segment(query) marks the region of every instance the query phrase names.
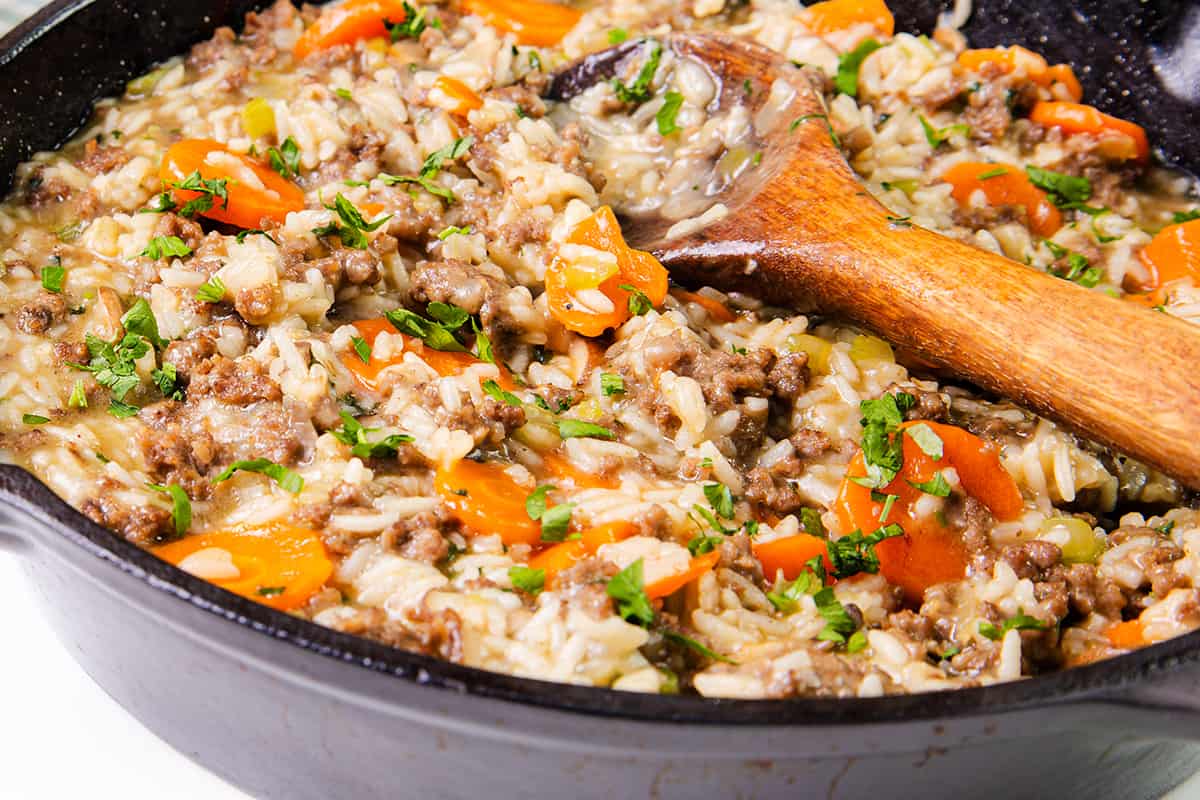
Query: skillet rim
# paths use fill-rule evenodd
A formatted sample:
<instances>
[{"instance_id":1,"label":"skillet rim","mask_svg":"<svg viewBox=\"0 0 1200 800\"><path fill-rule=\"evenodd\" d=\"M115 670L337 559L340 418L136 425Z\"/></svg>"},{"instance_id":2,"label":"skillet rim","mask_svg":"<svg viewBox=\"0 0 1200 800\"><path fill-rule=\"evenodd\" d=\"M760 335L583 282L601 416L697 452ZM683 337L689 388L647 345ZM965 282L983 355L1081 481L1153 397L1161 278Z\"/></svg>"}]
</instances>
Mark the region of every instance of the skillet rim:
<instances>
[{"instance_id":1,"label":"skillet rim","mask_svg":"<svg viewBox=\"0 0 1200 800\"><path fill-rule=\"evenodd\" d=\"M0 496L22 517L35 519L92 556L170 596L270 639L281 640L302 651L431 688L580 715L659 724L778 728L926 722L1093 701L1116 702L1115 692L1128 687L1145 688L1147 682L1200 664L1200 630L1100 662L1021 680L989 686L870 698L817 698L734 700L685 695L653 695L525 678L457 664L330 629L242 597L189 574L103 528L62 500L33 474L16 465L0 464ZM0 68L36 41L42 32L69 20L70 13L102 0L54 0L17 25L0 40ZM1140 706L1136 695L1118 701ZM98 581L104 576L79 564ZM34 540L33 549L49 547Z\"/></svg>"}]
</instances>

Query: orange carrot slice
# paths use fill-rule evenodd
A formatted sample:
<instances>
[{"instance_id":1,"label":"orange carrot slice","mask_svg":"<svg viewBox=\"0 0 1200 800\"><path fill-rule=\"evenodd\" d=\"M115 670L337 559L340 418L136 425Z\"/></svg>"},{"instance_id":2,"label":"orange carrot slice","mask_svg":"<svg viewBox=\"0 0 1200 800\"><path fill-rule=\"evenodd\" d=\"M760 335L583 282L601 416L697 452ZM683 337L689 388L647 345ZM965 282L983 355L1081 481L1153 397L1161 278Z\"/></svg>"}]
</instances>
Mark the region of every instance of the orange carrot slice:
<instances>
[{"instance_id":1,"label":"orange carrot slice","mask_svg":"<svg viewBox=\"0 0 1200 800\"><path fill-rule=\"evenodd\" d=\"M434 478L435 489L458 519L473 532L480 535L499 534L504 544L539 544L541 535L541 523L529 517L524 504L529 492L506 473L507 465L499 462L477 462L464 458L448 470L439 468Z\"/></svg>"},{"instance_id":2,"label":"orange carrot slice","mask_svg":"<svg viewBox=\"0 0 1200 800\"><path fill-rule=\"evenodd\" d=\"M152 549L157 556L177 566L188 557L202 550L215 548L228 552L240 575L233 578L211 580L214 584L247 598L281 610L298 608L323 587L333 571L333 565L318 534L314 531L282 524L270 524L263 526L248 526L192 536Z\"/></svg>"},{"instance_id":3,"label":"orange carrot slice","mask_svg":"<svg viewBox=\"0 0 1200 800\"><path fill-rule=\"evenodd\" d=\"M582 531L579 538L550 546L535 556L528 564L531 568L544 570L547 588L554 588L558 575L586 557L595 554L602 545L617 542L630 537L636 532L636 528L631 522L620 521L596 526Z\"/></svg>"},{"instance_id":4,"label":"orange carrot slice","mask_svg":"<svg viewBox=\"0 0 1200 800\"><path fill-rule=\"evenodd\" d=\"M714 568L720 559L720 552L715 550L708 553L692 558L687 571L662 578L646 586L644 590L648 598L653 599L669 596L685 586L697 580Z\"/></svg>"},{"instance_id":5,"label":"orange carrot slice","mask_svg":"<svg viewBox=\"0 0 1200 800\"><path fill-rule=\"evenodd\" d=\"M445 108L455 114L464 115L473 110L481 108L483 104L482 99L462 81L449 76L441 75L434 81L433 89L446 97L448 101Z\"/></svg>"},{"instance_id":6,"label":"orange carrot slice","mask_svg":"<svg viewBox=\"0 0 1200 800\"><path fill-rule=\"evenodd\" d=\"M1112 646L1117 648L1131 650L1142 647L1148 644L1144 634L1144 627L1139 618L1115 624L1105 630L1105 634Z\"/></svg>"},{"instance_id":7,"label":"orange carrot slice","mask_svg":"<svg viewBox=\"0 0 1200 800\"><path fill-rule=\"evenodd\" d=\"M799 14L800 22L815 35L825 35L850 28L858 24L866 23L871 25L880 36L889 37L893 35L895 26L893 16L883 0L825 0L803 8Z\"/></svg>"},{"instance_id":8,"label":"orange carrot slice","mask_svg":"<svg viewBox=\"0 0 1200 800\"><path fill-rule=\"evenodd\" d=\"M961 162L951 167L941 176L941 180L950 183L953 188L951 194L961 207L968 206L972 193L982 191L990 206L1014 206L1024 208L1030 229L1040 237L1051 237L1062 225L1062 214L1050 201L1046 193L1032 184L1023 170L1012 166L980 162Z\"/></svg>"},{"instance_id":9,"label":"orange carrot slice","mask_svg":"<svg viewBox=\"0 0 1200 800\"><path fill-rule=\"evenodd\" d=\"M1190 277L1195 281L1200 281L1200 219L1168 226L1161 231L1140 252L1139 257L1150 273L1150 280L1139 290L1148 291L1159 289L1170 282Z\"/></svg>"},{"instance_id":10,"label":"orange carrot slice","mask_svg":"<svg viewBox=\"0 0 1200 800\"><path fill-rule=\"evenodd\" d=\"M300 188L267 167L241 154L232 152L219 142L205 139L187 139L176 143L167 150L160 168L160 178L167 183L181 182L197 171L204 180L227 179L228 204L214 196L212 208L199 212L202 216L248 229L260 228L264 218L283 223L289 213L305 208L305 195ZM200 196L200 192L177 189L171 189L175 202L181 205ZM237 179L242 167L250 171L261 186L253 186ZM238 169L229 169L230 158Z\"/></svg>"},{"instance_id":11,"label":"orange carrot slice","mask_svg":"<svg viewBox=\"0 0 1200 800\"><path fill-rule=\"evenodd\" d=\"M581 11L563 4L530 0L462 0L461 5L465 12L482 18L488 25L502 31L514 34L520 44L541 47L555 46L577 24L582 15Z\"/></svg>"},{"instance_id":12,"label":"orange carrot slice","mask_svg":"<svg viewBox=\"0 0 1200 800\"><path fill-rule=\"evenodd\" d=\"M1049 127L1057 127L1069 134L1090 134L1100 139L1100 151L1111 159L1147 161L1149 156L1149 143L1144 129L1134 123L1108 115L1091 106L1069 102L1038 102L1030 113L1030 120Z\"/></svg>"},{"instance_id":13,"label":"orange carrot slice","mask_svg":"<svg viewBox=\"0 0 1200 800\"><path fill-rule=\"evenodd\" d=\"M1022 512L1023 501L1016 483L1004 468L994 447L961 428L929 421L903 423L901 431L918 424L928 425L943 443L943 456L937 461L928 455L907 435L902 442L904 465L894 480L878 492L897 496L885 519L882 514L885 504L872 499L872 490L851 480L867 474L861 452L851 460L834 506L844 531L856 529L869 533L886 524L897 523L904 529L904 536L881 541L876 547L881 573L891 582L902 587L911 600L919 600L927 587L938 583L961 579L965 573L966 551L959 535L935 518L919 518L915 506L924 493L911 484L929 482L939 470L952 467L957 471L963 490L987 507L998 520L1012 520Z\"/></svg>"},{"instance_id":14,"label":"orange carrot slice","mask_svg":"<svg viewBox=\"0 0 1200 800\"><path fill-rule=\"evenodd\" d=\"M832 571L832 565L828 557L826 540L809 534L798 534L752 545L754 554L762 564L764 575L768 580L773 580L781 570L785 579L793 580L805 569L808 561L815 557L821 557L827 571Z\"/></svg>"},{"instance_id":15,"label":"orange carrot slice","mask_svg":"<svg viewBox=\"0 0 1200 800\"><path fill-rule=\"evenodd\" d=\"M293 56L300 61L313 53L341 44L352 44L361 39L389 35L383 20L399 24L408 18L403 0L348 0L342 4L324 9L316 21L303 32L294 46Z\"/></svg>"},{"instance_id":16,"label":"orange carrot slice","mask_svg":"<svg viewBox=\"0 0 1200 800\"><path fill-rule=\"evenodd\" d=\"M629 285L644 293L653 307L661 306L668 289L668 273L650 253L628 248L611 207L604 206L576 225L567 237L567 243L583 245L613 254L617 259L618 271L596 287L611 303L611 310L597 311L580 306L569 286L571 270L563 259L556 257L547 270L545 283L550 311L567 329L586 336L598 336L607 329L619 326L630 318L629 304L630 292L620 286Z\"/></svg>"},{"instance_id":17,"label":"orange carrot slice","mask_svg":"<svg viewBox=\"0 0 1200 800\"><path fill-rule=\"evenodd\" d=\"M1018 45L1007 47L972 49L966 50L959 54L957 61L963 68L978 73L985 64L992 64L1007 73L1022 72L1035 84L1048 88L1057 83L1063 84L1067 95L1076 102L1082 97L1082 88L1071 67L1065 64L1049 66L1043 56Z\"/></svg>"},{"instance_id":18,"label":"orange carrot slice","mask_svg":"<svg viewBox=\"0 0 1200 800\"><path fill-rule=\"evenodd\" d=\"M705 309L711 319L720 323L727 323L735 321L737 317L735 313L718 301L705 295L676 288L671 290L671 294L684 303L694 303Z\"/></svg>"},{"instance_id":19,"label":"orange carrot slice","mask_svg":"<svg viewBox=\"0 0 1200 800\"><path fill-rule=\"evenodd\" d=\"M611 477L584 471L573 465L565 455L557 452L551 452L543 456L543 465L547 478L553 482L568 482L578 489L589 489L594 488L613 489L619 487L619 481Z\"/></svg>"}]
</instances>

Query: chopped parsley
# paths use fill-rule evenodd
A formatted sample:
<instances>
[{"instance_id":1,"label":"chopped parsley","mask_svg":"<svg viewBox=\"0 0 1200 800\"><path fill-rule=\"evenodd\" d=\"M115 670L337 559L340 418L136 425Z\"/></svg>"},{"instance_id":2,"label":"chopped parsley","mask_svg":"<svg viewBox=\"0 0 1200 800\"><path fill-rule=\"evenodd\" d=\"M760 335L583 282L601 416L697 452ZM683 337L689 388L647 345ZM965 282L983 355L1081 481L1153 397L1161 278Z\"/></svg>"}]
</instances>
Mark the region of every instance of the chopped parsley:
<instances>
[{"instance_id":1,"label":"chopped parsley","mask_svg":"<svg viewBox=\"0 0 1200 800\"><path fill-rule=\"evenodd\" d=\"M508 575L514 588L534 596L539 594L544 590L545 580L545 570L540 568L532 568L521 565L516 565L509 568Z\"/></svg>"},{"instance_id":2,"label":"chopped parsley","mask_svg":"<svg viewBox=\"0 0 1200 800\"><path fill-rule=\"evenodd\" d=\"M22 415L22 420L23 424L34 426L35 425L41 425L50 422L50 418L40 415L26 413Z\"/></svg>"},{"instance_id":3,"label":"chopped parsley","mask_svg":"<svg viewBox=\"0 0 1200 800\"><path fill-rule=\"evenodd\" d=\"M625 394L625 387L623 378L621 375L613 373L602 373L600 376L601 389L604 396L610 396Z\"/></svg>"},{"instance_id":4,"label":"chopped parsley","mask_svg":"<svg viewBox=\"0 0 1200 800\"><path fill-rule=\"evenodd\" d=\"M857 97L859 71L862 63L869 55L882 46L877 40L868 38L852 50L841 55L839 59L834 84L838 92L854 97Z\"/></svg>"},{"instance_id":5,"label":"chopped parsley","mask_svg":"<svg viewBox=\"0 0 1200 800\"><path fill-rule=\"evenodd\" d=\"M369 364L371 356L371 346L364 338L356 336L351 338L351 345L355 353L364 364Z\"/></svg>"},{"instance_id":6,"label":"chopped parsley","mask_svg":"<svg viewBox=\"0 0 1200 800\"><path fill-rule=\"evenodd\" d=\"M118 419L125 419L136 415L140 409L136 406L122 402L111 398L108 411L111 415Z\"/></svg>"},{"instance_id":7,"label":"chopped parsley","mask_svg":"<svg viewBox=\"0 0 1200 800\"><path fill-rule=\"evenodd\" d=\"M247 237L254 235L259 235L263 236L274 244L278 245L279 243L271 234L261 229L247 229L238 232L235 236L235 242L239 245L244 243Z\"/></svg>"},{"instance_id":8,"label":"chopped parsley","mask_svg":"<svg viewBox=\"0 0 1200 800\"><path fill-rule=\"evenodd\" d=\"M662 53L662 45L658 42L651 39L649 53L633 82L627 85L615 77L611 79L610 83L617 98L623 103L634 105L638 105L650 99L651 95L651 84L660 62Z\"/></svg>"},{"instance_id":9,"label":"chopped parsley","mask_svg":"<svg viewBox=\"0 0 1200 800\"><path fill-rule=\"evenodd\" d=\"M456 202L456 197L452 191L438 184L435 180L447 161L454 161L467 153L474 143L474 137L468 136L457 139L452 143L432 153L426 158L418 176L398 176L382 173L377 177L389 186L405 183L419 185L431 194L438 197L450 204Z\"/></svg>"},{"instance_id":10,"label":"chopped parsley","mask_svg":"<svg viewBox=\"0 0 1200 800\"><path fill-rule=\"evenodd\" d=\"M1014 617L1007 619L998 627L991 623L986 621L981 622L979 626L979 632L988 639L995 641L1003 639L1006 633L1011 630L1042 630L1048 627L1046 623L1034 617L1023 614L1023 609L1018 608L1018 613Z\"/></svg>"},{"instance_id":11,"label":"chopped parsley","mask_svg":"<svg viewBox=\"0 0 1200 800\"><path fill-rule=\"evenodd\" d=\"M176 209L177 205L172 196L169 192L162 192L154 198L157 205L150 205L143 209L139 209L137 213L166 213Z\"/></svg>"},{"instance_id":12,"label":"chopped parsley","mask_svg":"<svg viewBox=\"0 0 1200 800\"><path fill-rule=\"evenodd\" d=\"M85 386L83 380L76 380L74 384L67 404L69 408L88 408L88 403Z\"/></svg>"},{"instance_id":13,"label":"chopped parsley","mask_svg":"<svg viewBox=\"0 0 1200 800\"><path fill-rule=\"evenodd\" d=\"M696 640L675 631L664 629L660 632L665 639L688 648L709 659L729 664L738 664L738 662L726 656L720 655Z\"/></svg>"},{"instance_id":14,"label":"chopped parsley","mask_svg":"<svg viewBox=\"0 0 1200 800\"><path fill-rule=\"evenodd\" d=\"M336 88L334 91L337 96L345 100L352 100L353 96L350 90L345 88Z\"/></svg>"},{"instance_id":15,"label":"chopped parsley","mask_svg":"<svg viewBox=\"0 0 1200 800\"><path fill-rule=\"evenodd\" d=\"M272 479L284 490L293 494L298 494L302 491L304 484L303 477L291 470L266 458L234 461L212 480L213 484L223 482L231 478L235 472L242 471L262 474Z\"/></svg>"},{"instance_id":16,"label":"chopped parsley","mask_svg":"<svg viewBox=\"0 0 1200 800\"><path fill-rule=\"evenodd\" d=\"M938 148L941 145L954 133L960 133L964 135L969 135L970 131L970 127L965 124L955 124L942 128L936 128L922 115L918 115L918 119L920 123L929 146L934 149Z\"/></svg>"},{"instance_id":17,"label":"chopped parsley","mask_svg":"<svg viewBox=\"0 0 1200 800\"><path fill-rule=\"evenodd\" d=\"M62 265L59 257L53 257L53 262L42 268L40 278L42 287L46 290L53 293L61 293L63 286L65 275L65 270Z\"/></svg>"},{"instance_id":18,"label":"chopped parsley","mask_svg":"<svg viewBox=\"0 0 1200 800\"><path fill-rule=\"evenodd\" d=\"M1173 224L1180 224L1194 220L1200 219L1200 207L1197 207L1185 212L1174 212L1172 219Z\"/></svg>"},{"instance_id":19,"label":"chopped parsley","mask_svg":"<svg viewBox=\"0 0 1200 800\"><path fill-rule=\"evenodd\" d=\"M471 320L473 330L475 334L475 343L476 355L481 361L494 364L496 363L491 342L488 336L481 328L474 317Z\"/></svg>"},{"instance_id":20,"label":"chopped parsley","mask_svg":"<svg viewBox=\"0 0 1200 800\"><path fill-rule=\"evenodd\" d=\"M800 509L800 520L802 528L810 535L822 538L827 538L827 532L823 524L820 512L815 508L805 507Z\"/></svg>"},{"instance_id":21,"label":"chopped parsley","mask_svg":"<svg viewBox=\"0 0 1200 800\"><path fill-rule=\"evenodd\" d=\"M823 587L823 580L815 571L809 569L803 571L793 580L780 585L776 590L767 593L767 598L776 609L787 616L795 612L799 606L799 598L804 595L813 595ZM819 566L820 557L815 558Z\"/></svg>"},{"instance_id":22,"label":"chopped parsley","mask_svg":"<svg viewBox=\"0 0 1200 800\"><path fill-rule=\"evenodd\" d=\"M712 507L719 516L726 519L732 519L734 514L734 500L730 488L718 482L704 485L703 492Z\"/></svg>"},{"instance_id":23,"label":"chopped parsley","mask_svg":"<svg viewBox=\"0 0 1200 800\"><path fill-rule=\"evenodd\" d=\"M192 253L192 249L177 236L159 236L151 239L140 255L156 260L166 257L186 257Z\"/></svg>"},{"instance_id":24,"label":"chopped parsley","mask_svg":"<svg viewBox=\"0 0 1200 800\"><path fill-rule=\"evenodd\" d=\"M789 126L789 132L795 131L803 122L816 119L824 122L831 139L835 147L841 147L841 142L826 114L813 113L800 116L791 122Z\"/></svg>"},{"instance_id":25,"label":"chopped parsley","mask_svg":"<svg viewBox=\"0 0 1200 800\"><path fill-rule=\"evenodd\" d=\"M846 643L846 652L850 654L858 653L865 649L868 644L868 640L864 631L860 629L854 632L849 638Z\"/></svg>"},{"instance_id":26,"label":"chopped parsley","mask_svg":"<svg viewBox=\"0 0 1200 800\"><path fill-rule=\"evenodd\" d=\"M398 331L419 338L428 346L436 350L454 352L466 352L465 346L455 338L454 332L463 324L451 325L441 320L425 318L418 314L401 308L386 312L385 316ZM450 321L455 321L459 317L453 316ZM461 321L465 322L468 316L464 316ZM434 312L430 311L432 317Z\"/></svg>"},{"instance_id":27,"label":"chopped parsley","mask_svg":"<svg viewBox=\"0 0 1200 800\"><path fill-rule=\"evenodd\" d=\"M365 233L374 231L390 219L392 215L386 215L370 223L366 222L359 210L339 192L336 196L334 205L325 207L336 212L339 222L335 222L311 230L317 236L337 235L345 247L363 250L367 249L368 243Z\"/></svg>"},{"instance_id":28,"label":"chopped parsley","mask_svg":"<svg viewBox=\"0 0 1200 800\"><path fill-rule=\"evenodd\" d=\"M1034 185L1047 192L1051 203L1060 208L1072 208L1087 201L1092 196L1092 184L1087 178L1071 176L1029 165L1025 169L1027 176Z\"/></svg>"},{"instance_id":29,"label":"chopped parsley","mask_svg":"<svg viewBox=\"0 0 1200 800\"><path fill-rule=\"evenodd\" d=\"M885 191L898 190L909 196L919 187L919 182L915 179L904 179L890 182L886 181L881 182L881 186Z\"/></svg>"},{"instance_id":30,"label":"chopped parsley","mask_svg":"<svg viewBox=\"0 0 1200 800\"><path fill-rule=\"evenodd\" d=\"M181 216L192 217L212 209L218 199L222 201L222 209L228 209L228 192L227 188L228 178L204 179L197 169L191 173L182 181L168 183L171 188L199 193L196 197L186 202L178 211ZM160 196L160 208L149 210L161 212L174 209L174 200L165 193ZM162 208L164 200L170 200L171 208Z\"/></svg>"},{"instance_id":31,"label":"chopped parsley","mask_svg":"<svg viewBox=\"0 0 1200 800\"><path fill-rule=\"evenodd\" d=\"M296 178L299 174L300 166L300 151L298 145L292 137L288 136L279 148L269 147L267 154L269 163L272 169L286 179Z\"/></svg>"},{"instance_id":32,"label":"chopped parsley","mask_svg":"<svg viewBox=\"0 0 1200 800\"><path fill-rule=\"evenodd\" d=\"M225 296L227 288L219 276L213 275L209 280L199 287L195 295L196 300L205 303L216 303L221 302Z\"/></svg>"},{"instance_id":33,"label":"chopped parsley","mask_svg":"<svg viewBox=\"0 0 1200 800\"><path fill-rule=\"evenodd\" d=\"M938 497L945 497L949 496L951 489L942 472L938 470L930 480L923 482L919 482L909 481L909 484L927 494ZM889 498L894 496L889 495Z\"/></svg>"},{"instance_id":34,"label":"chopped parsley","mask_svg":"<svg viewBox=\"0 0 1200 800\"><path fill-rule=\"evenodd\" d=\"M502 389L496 381L491 378L482 382L482 389L486 395L494 399L499 402L515 407L521 407L524 403L515 395Z\"/></svg>"},{"instance_id":35,"label":"chopped parsley","mask_svg":"<svg viewBox=\"0 0 1200 800\"><path fill-rule=\"evenodd\" d=\"M607 38L610 45L616 45L625 42L628 38L628 32L622 28L615 28L608 31Z\"/></svg>"},{"instance_id":36,"label":"chopped parsley","mask_svg":"<svg viewBox=\"0 0 1200 800\"><path fill-rule=\"evenodd\" d=\"M1008 168L1004 167L998 167L984 171L977 175L976 179L981 181L1003 176L1009 174Z\"/></svg>"},{"instance_id":37,"label":"chopped parsley","mask_svg":"<svg viewBox=\"0 0 1200 800\"><path fill-rule=\"evenodd\" d=\"M708 509L698 504L694 504L691 510L702 517L709 527L723 535L730 535L737 532L737 528L730 528L721 523L717 517Z\"/></svg>"},{"instance_id":38,"label":"chopped parsley","mask_svg":"<svg viewBox=\"0 0 1200 800\"><path fill-rule=\"evenodd\" d=\"M620 616L627 621L646 627L654 621L654 611L649 599L644 590L643 573L643 559L639 558L627 567L611 578L606 587L606 594L617 602L617 609Z\"/></svg>"},{"instance_id":39,"label":"chopped parsley","mask_svg":"<svg viewBox=\"0 0 1200 800\"><path fill-rule=\"evenodd\" d=\"M470 226L461 227L449 226L436 235L438 239L444 241L453 235L469 235L472 230Z\"/></svg>"},{"instance_id":40,"label":"chopped parsley","mask_svg":"<svg viewBox=\"0 0 1200 800\"><path fill-rule=\"evenodd\" d=\"M713 536L703 533L701 533L691 539L688 543L687 547L690 553L693 557L711 552L720 547L724 540L722 536Z\"/></svg>"},{"instance_id":41,"label":"chopped parsley","mask_svg":"<svg viewBox=\"0 0 1200 800\"><path fill-rule=\"evenodd\" d=\"M903 529L897 524L893 523L882 527L866 536L857 530L836 540L830 540L827 545L828 556L833 567L832 576L840 580L861 573L876 574L879 568L879 560L875 550L875 545L886 539L903 536Z\"/></svg>"},{"instance_id":42,"label":"chopped parsley","mask_svg":"<svg viewBox=\"0 0 1200 800\"><path fill-rule=\"evenodd\" d=\"M115 345L106 342L91 334L85 334L85 341L89 354L89 363L85 365L71 363L72 368L91 372L98 384L110 390L115 401L121 403L131 390L141 383L136 371L136 361L145 355L150 351L150 344L142 336L130 331L120 342Z\"/></svg>"},{"instance_id":43,"label":"chopped parsley","mask_svg":"<svg viewBox=\"0 0 1200 800\"><path fill-rule=\"evenodd\" d=\"M1155 528L1154 529L1155 531L1164 535L1170 534L1174 528L1176 524L1175 520L1170 520Z\"/></svg>"},{"instance_id":44,"label":"chopped parsley","mask_svg":"<svg viewBox=\"0 0 1200 800\"><path fill-rule=\"evenodd\" d=\"M631 284L623 283L617 287L629 293L628 303L627 307L631 315L636 316L643 316L653 308L653 304L647 295L637 287Z\"/></svg>"},{"instance_id":45,"label":"chopped parsley","mask_svg":"<svg viewBox=\"0 0 1200 800\"><path fill-rule=\"evenodd\" d=\"M152 380L166 398L177 400L183 400L183 393L178 384L177 370L174 364L164 363L162 367L154 369L151 374Z\"/></svg>"},{"instance_id":46,"label":"chopped parsley","mask_svg":"<svg viewBox=\"0 0 1200 800\"><path fill-rule=\"evenodd\" d=\"M404 38L418 38L427 26L424 8L416 8L407 2L403 2L403 8L406 14L402 22L393 22L385 16L383 23L392 42L396 42Z\"/></svg>"},{"instance_id":47,"label":"chopped parsley","mask_svg":"<svg viewBox=\"0 0 1200 800\"><path fill-rule=\"evenodd\" d=\"M558 419L556 423L559 435L562 439L587 437L611 440L616 438L614 433L609 429L596 424L574 419Z\"/></svg>"},{"instance_id":48,"label":"chopped parsley","mask_svg":"<svg viewBox=\"0 0 1200 800\"><path fill-rule=\"evenodd\" d=\"M192 521L192 509L189 496L179 484L161 485L152 483L147 486L156 491L169 495L172 500L172 517L176 537L181 538L186 535Z\"/></svg>"},{"instance_id":49,"label":"chopped parsley","mask_svg":"<svg viewBox=\"0 0 1200 800\"><path fill-rule=\"evenodd\" d=\"M143 298L139 298L121 318L121 323L127 332L143 337L156 347L160 349L166 346L167 341L160 336L156 319L147 301Z\"/></svg>"},{"instance_id":50,"label":"chopped parsley","mask_svg":"<svg viewBox=\"0 0 1200 800\"><path fill-rule=\"evenodd\" d=\"M527 497L525 503L526 512L530 519L537 521L541 519L548 507L548 493L556 488L554 485L548 484L537 486Z\"/></svg>"},{"instance_id":51,"label":"chopped parsley","mask_svg":"<svg viewBox=\"0 0 1200 800\"><path fill-rule=\"evenodd\" d=\"M674 91L668 91L664 96L663 104L656 114L656 123L659 134L665 136L670 135L680 129L675 120L683 102L683 97L681 93Z\"/></svg>"},{"instance_id":52,"label":"chopped parsley","mask_svg":"<svg viewBox=\"0 0 1200 800\"><path fill-rule=\"evenodd\" d=\"M343 424L341 428L329 431L337 440L351 447L351 454L361 459L376 458L390 458L396 456L400 445L414 441L413 436L406 434L391 434L378 441L371 442L367 434L380 430L376 428L366 428L348 412L343 410L340 414Z\"/></svg>"},{"instance_id":53,"label":"chopped parsley","mask_svg":"<svg viewBox=\"0 0 1200 800\"><path fill-rule=\"evenodd\" d=\"M836 597L832 587L824 587L813 595L813 599L821 616L825 619L826 625L818 634L817 639L823 641L830 641L845 645L846 641L857 629L857 625L840 601Z\"/></svg>"},{"instance_id":54,"label":"chopped parsley","mask_svg":"<svg viewBox=\"0 0 1200 800\"><path fill-rule=\"evenodd\" d=\"M864 429L861 447L867 474L861 477L850 477L855 482L872 489L881 489L895 479L903 464L902 443L900 437L892 436L904 419L904 413L915 405L915 398L910 394L901 392L894 394L886 394L875 400L863 400L859 406L863 416L860 421Z\"/></svg>"},{"instance_id":55,"label":"chopped parsley","mask_svg":"<svg viewBox=\"0 0 1200 800\"><path fill-rule=\"evenodd\" d=\"M541 528L541 541L548 542L563 542L567 537L567 531L570 524L575 503L564 503L547 508L540 516Z\"/></svg>"}]
</instances>

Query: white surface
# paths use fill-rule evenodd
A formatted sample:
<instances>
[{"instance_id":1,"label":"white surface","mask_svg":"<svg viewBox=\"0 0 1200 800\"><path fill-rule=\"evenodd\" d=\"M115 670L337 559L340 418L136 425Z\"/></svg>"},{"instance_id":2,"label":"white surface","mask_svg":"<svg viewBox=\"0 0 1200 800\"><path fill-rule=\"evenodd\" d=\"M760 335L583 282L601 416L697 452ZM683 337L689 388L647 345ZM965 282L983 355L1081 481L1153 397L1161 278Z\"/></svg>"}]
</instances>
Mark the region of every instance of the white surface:
<instances>
[{"instance_id":1,"label":"white surface","mask_svg":"<svg viewBox=\"0 0 1200 800\"><path fill-rule=\"evenodd\" d=\"M196 765L156 738L98 687L77 664L42 621L31 592L13 557L0 554L0 607L7 609L4 638L21 645L0 657L0 795L3 800L109 800L249 800L247 796Z\"/></svg>"},{"instance_id":2,"label":"white surface","mask_svg":"<svg viewBox=\"0 0 1200 800\"><path fill-rule=\"evenodd\" d=\"M245 800L249 797L197 766L152 735L93 683L43 623L30 591L12 556L0 555L0 608L6 609L5 639L22 644L17 652L0 658L0 797L4 800L57 800L61 798L99 800ZM1168 800L1200 800L1200 776L1169 795Z\"/></svg>"}]
</instances>

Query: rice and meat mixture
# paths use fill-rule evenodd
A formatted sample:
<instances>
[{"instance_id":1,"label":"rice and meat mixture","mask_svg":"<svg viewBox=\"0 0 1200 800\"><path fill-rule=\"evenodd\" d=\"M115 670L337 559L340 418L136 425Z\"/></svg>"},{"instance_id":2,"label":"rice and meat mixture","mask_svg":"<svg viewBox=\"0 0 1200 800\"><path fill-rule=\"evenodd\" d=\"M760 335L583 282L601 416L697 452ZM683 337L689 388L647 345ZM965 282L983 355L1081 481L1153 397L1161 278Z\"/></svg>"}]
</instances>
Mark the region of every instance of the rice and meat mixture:
<instances>
[{"instance_id":1,"label":"rice and meat mixture","mask_svg":"<svg viewBox=\"0 0 1200 800\"><path fill-rule=\"evenodd\" d=\"M1177 482L999 399L913 374L886 342L846 325L703 287L675 287L654 258L626 247L613 214L661 213L689 228L726 212L711 195L757 165L752 117L739 106L712 112L717 86L701 65L678 58L656 38L683 29L730 31L779 51L825 94L829 130L865 184L901 220L942 232L1092 289L1200 323L1200 226L1189 181L1151 164L1145 132L1084 105L1072 70L1019 47L971 50L949 20L930 38L899 33L879 0L828 0L805 8L787 0L605 0L577 6L474 0L419 6L376 0L297 10L283 0L128 84L67 147L26 163L0 213L0 449L5 460L26 466L90 518L201 578L329 627L490 670L626 690L730 697L863 696L991 684L1108 657L1200 627L1200 517ZM574 59L623 41L637 44L616 75L563 105L542 99L551 74ZM780 88L747 83L747 96Z\"/></svg>"}]
</instances>

